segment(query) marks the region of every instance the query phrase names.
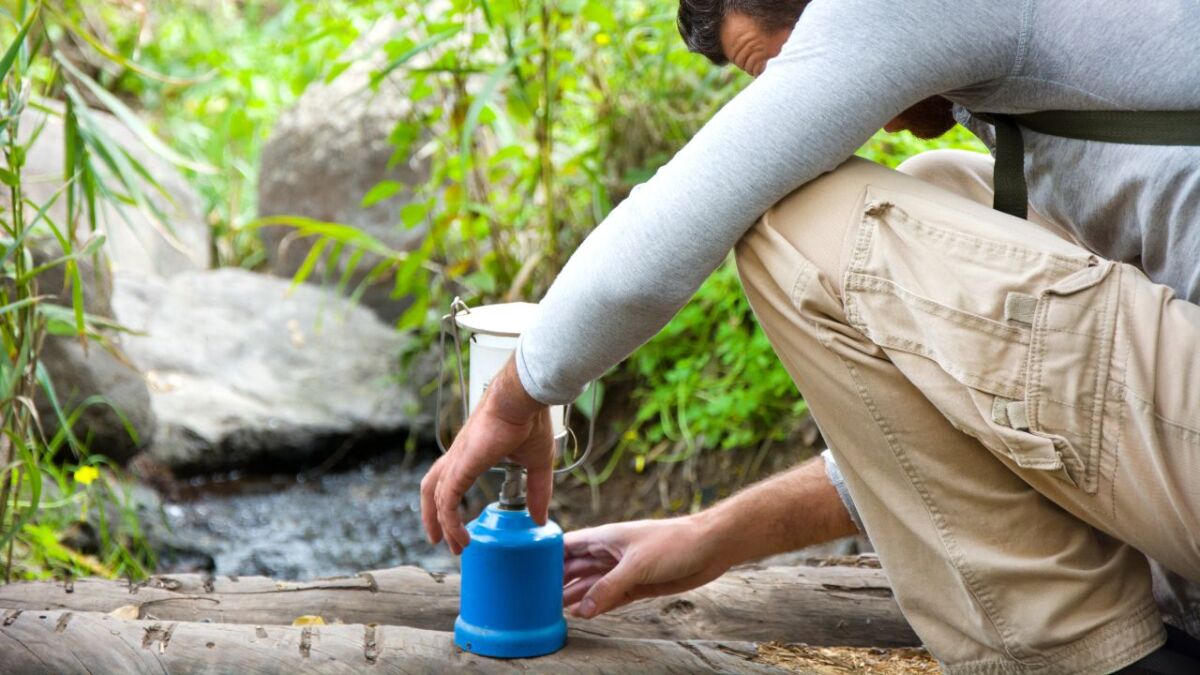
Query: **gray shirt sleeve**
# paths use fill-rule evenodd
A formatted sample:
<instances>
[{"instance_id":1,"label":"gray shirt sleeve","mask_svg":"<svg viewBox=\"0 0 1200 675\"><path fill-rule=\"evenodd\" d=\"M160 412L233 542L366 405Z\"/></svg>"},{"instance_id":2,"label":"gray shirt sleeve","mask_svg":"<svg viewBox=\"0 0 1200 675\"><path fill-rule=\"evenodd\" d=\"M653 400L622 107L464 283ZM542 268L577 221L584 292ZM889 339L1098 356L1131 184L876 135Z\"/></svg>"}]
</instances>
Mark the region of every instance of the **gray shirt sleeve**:
<instances>
[{"instance_id":1,"label":"gray shirt sleeve","mask_svg":"<svg viewBox=\"0 0 1200 675\"><path fill-rule=\"evenodd\" d=\"M640 186L603 221L577 250L540 303L537 318L520 340L517 357L518 375L531 396L547 404L573 401L586 385L654 335L677 312L759 216L788 192L840 164L890 118L924 97L965 87L990 87L1012 67L1022 11L1019 3L920 1L887 3L876 0L817 0L808 7L780 55L770 61L763 74L725 106L681 151L645 184Z\"/></svg>"},{"instance_id":2,"label":"gray shirt sleeve","mask_svg":"<svg viewBox=\"0 0 1200 675\"><path fill-rule=\"evenodd\" d=\"M865 532L859 513L846 485L845 481L837 462L830 450L826 449L821 454L824 464L827 477L837 492L851 519L860 532Z\"/></svg>"}]
</instances>

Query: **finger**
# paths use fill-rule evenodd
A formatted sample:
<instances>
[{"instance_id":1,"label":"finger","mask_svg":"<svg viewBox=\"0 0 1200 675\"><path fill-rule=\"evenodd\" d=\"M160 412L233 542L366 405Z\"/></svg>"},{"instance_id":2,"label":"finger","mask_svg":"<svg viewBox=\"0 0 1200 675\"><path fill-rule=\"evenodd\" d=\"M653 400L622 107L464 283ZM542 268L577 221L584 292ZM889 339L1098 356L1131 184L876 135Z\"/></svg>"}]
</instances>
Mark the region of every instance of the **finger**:
<instances>
[{"instance_id":1,"label":"finger","mask_svg":"<svg viewBox=\"0 0 1200 675\"><path fill-rule=\"evenodd\" d=\"M611 555L608 551L608 544L615 525L606 525L564 533L564 552L567 557L601 555Z\"/></svg>"},{"instance_id":2,"label":"finger","mask_svg":"<svg viewBox=\"0 0 1200 675\"><path fill-rule=\"evenodd\" d=\"M462 495L453 489L447 476L443 475L439 481L435 496L439 521L442 532L451 550L455 555L459 554L469 541L469 537L462 523L458 510Z\"/></svg>"},{"instance_id":3,"label":"finger","mask_svg":"<svg viewBox=\"0 0 1200 675\"><path fill-rule=\"evenodd\" d=\"M584 557L568 560L564 565L564 581L569 581L572 579L597 573L606 572L610 570L616 565L616 561L612 559Z\"/></svg>"},{"instance_id":4,"label":"finger","mask_svg":"<svg viewBox=\"0 0 1200 675\"><path fill-rule=\"evenodd\" d=\"M435 498L435 490L441 470L442 460L438 459L431 467L422 480L420 485L421 517L426 534L430 543L435 545L442 540L442 531L439 523Z\"/></svg>"},{"instance_id":5,"label":"finger","mask_svg":"<svg viewBox=\"0 0 1200 675\"><path fill-rule=\"evenodd\" d=\"M553 487L553 467L540 467L535 469L527 469L526 490L527 507L533 520L540 526L545 525L548 519L548 509Z\"/></svg>"},{"instance_id":6,"label":"finger","mask_svg":"<svg viewBox=\"0 0 1200 675\"><path fill-rule=\"evenodd\" d=\"M595 583L587 594L580 602L580 616L591 618L629 601L627 597L637 584L641 571L633 561L633 556L626 556L614 568Z\"/></svg>"},{"instance_id":7,"label":"finger","mask_svg":"<svg viewBox=\"0 0 1200 675\"><path fill-rule=\"evenodd\" d=\"M563 591L563 602L564 606L573 605L579 602L588 592L603 576L603 574L594 574L577 580L573 583L565 587Z\"/></svg>"}]
</instances>

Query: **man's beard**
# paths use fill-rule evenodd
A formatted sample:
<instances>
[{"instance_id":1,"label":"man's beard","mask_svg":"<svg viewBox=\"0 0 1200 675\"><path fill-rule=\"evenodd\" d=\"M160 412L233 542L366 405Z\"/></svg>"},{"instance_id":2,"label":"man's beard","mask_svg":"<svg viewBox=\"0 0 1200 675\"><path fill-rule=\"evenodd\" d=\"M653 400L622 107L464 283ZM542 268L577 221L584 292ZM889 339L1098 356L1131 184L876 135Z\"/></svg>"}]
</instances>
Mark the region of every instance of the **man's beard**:
<instances>
[{"instance_id":1,"label":"man's beard","mask_svg":"<svg viewBox=\"0 0 1200 675\"><path fill-rule=\"evenodd\" d=\"M955 126L956 122L952 113L953 104L948 100L940 96L933 96L918 102L898 115L896 119L915 136L921 139L928 140L941 136Z\"/></svg>"}]
</instances>

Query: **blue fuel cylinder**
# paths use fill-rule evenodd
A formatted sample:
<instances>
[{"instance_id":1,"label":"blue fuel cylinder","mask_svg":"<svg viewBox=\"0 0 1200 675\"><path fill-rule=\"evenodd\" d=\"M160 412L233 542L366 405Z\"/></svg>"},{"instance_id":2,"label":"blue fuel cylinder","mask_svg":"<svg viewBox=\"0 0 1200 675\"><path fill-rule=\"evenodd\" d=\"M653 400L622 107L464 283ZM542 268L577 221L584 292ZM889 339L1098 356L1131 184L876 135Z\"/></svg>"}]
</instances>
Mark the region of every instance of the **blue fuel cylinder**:
<instances>
[{"instance_id":1,"label":"blue fuel cylinder","mask_svg":"<svg viewBox=\"0 0 1200 675\"><path fill-rule=\"evenodd\" d=\"M492 502L481 515L466 527L472 540L462 553L460 612L455 624L455 643L466 651L485 656L504 658L534 657L555 652L565 645L567 628L562 609L563 541L561 528L551 520L544 526L537 526L527 510L507 510Z\"/></svg>"}]
</instances>

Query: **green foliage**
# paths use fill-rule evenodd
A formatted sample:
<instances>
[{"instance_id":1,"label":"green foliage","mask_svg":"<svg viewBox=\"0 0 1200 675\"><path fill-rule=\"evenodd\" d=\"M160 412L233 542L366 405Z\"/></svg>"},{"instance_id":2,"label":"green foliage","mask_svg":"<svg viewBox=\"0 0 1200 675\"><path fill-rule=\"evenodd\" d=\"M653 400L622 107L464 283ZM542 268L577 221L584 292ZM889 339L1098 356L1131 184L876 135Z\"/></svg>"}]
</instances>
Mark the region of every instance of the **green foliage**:
<instances>
[{"instance_id":1,"label":"green foliage","mask_svg":"<svg viewBox=\"0 0 1200 675\"><path fill-rule=\"evenodd\" d=\"M276 119L311 83L338 72L350 63L336 62L349 44L398 2L335 0L249 0L239 3L192 0L160 0L147 3L140 14L126 3L95 3L90 15L112 33L112 50L123 60L110 61L99 82L137 100L181 154L200 159L219 170L213 173L186 172L201 196L206 219L213 228L217 264L253 267L265 258L257 233L245 226L255 218L258 156ZM134 63L167 76L147 77L127 64Z\"/></svg>"},{"instance_id":2,"label":"green foliage","mask_svg":"<svg viewBox=\"0 0 1200 675\"><path fill-rule=\"evenodd\" d=\"M84 408L104 401L86 401L69 411L60 404L47 371L38 360L47 335L79 340L95 349L105 348L100 328L110 325L84 312L82 265L97 262L103 239L97 226L98 202L112 200L141 209L147 218L167 227L147 192L162 192L145 168L124 148L111 141L87 104L89 99L100 100L151 150L182 164L187 161L152 135L126 106L97 84L73 59L79 54L64 48L81 44L110 59L99 40L81 28L82 7L72 2L19 2L5 2L0 13L0 34L6 47L0 62L0 181L4 184L0 213L0 351L0 565L4 579L83 573L142 576L153 563L129 501L107 459L93 452L71 430ZM27 157L50 116L62 122L63 187L41 204L25 195ZM60 531L84 522L99 539L96 555L83 554L60 539ZM51 205L65 201L67 220L58 223L50 214ZM56 419L40 419L35 399L48 401ZM65 285L57 288L44 281L48 271L60 272ZM70 298L62 307L55 297Z\"/></svg>"}]
</instances>

